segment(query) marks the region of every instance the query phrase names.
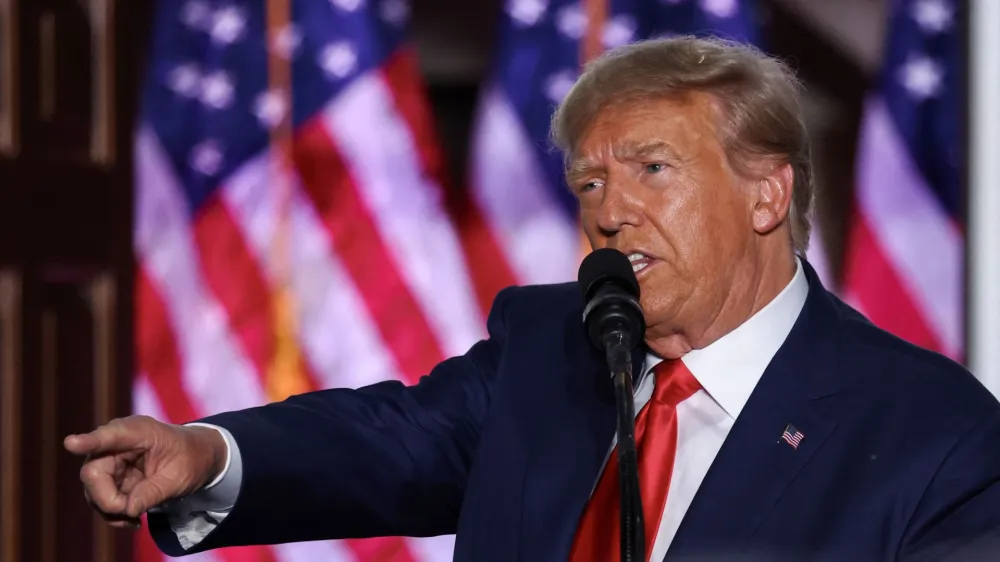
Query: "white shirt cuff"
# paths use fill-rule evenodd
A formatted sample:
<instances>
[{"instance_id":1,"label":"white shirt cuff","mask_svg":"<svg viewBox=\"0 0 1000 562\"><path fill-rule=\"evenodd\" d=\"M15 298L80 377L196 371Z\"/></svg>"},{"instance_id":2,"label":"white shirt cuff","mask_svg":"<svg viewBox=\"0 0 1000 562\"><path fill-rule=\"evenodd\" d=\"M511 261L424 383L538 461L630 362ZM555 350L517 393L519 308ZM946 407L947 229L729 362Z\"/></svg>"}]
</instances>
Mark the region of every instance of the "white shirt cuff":
<instances>
[{"instance_id":1,"label":"white shirt cuff","mask_svg":"<svg viewBox=\"0 0 1000 562\"><path fill-rule=\"evenodd\" d=\"M226 461L223 470L205 487L180 500L186 511L208 511L213 512L228 511L235 505L242 481L242 461L239 449L231 433L223 427L201 423L191 423L185 425L207 427L218 431L224 438L227 449Z\"/></svg>"},{"instance_id":2,"label":"white shirt cuff","mask_svg":"<svg viewBox=\"0 0 1000 562\"><path fill-rule=\"evenodd\" d=\"M242 481L242 461L238 446L230 432L223 427L201 423L192 423L187 425L208 427L219 431L226 443L227 451L226 461L223 469L215 479L203 488L185 497L167 502L150 510L167 515L170 526L182 547L187 550L201 542L228 514L236 502Z\"/></svg>"}]
</instances>

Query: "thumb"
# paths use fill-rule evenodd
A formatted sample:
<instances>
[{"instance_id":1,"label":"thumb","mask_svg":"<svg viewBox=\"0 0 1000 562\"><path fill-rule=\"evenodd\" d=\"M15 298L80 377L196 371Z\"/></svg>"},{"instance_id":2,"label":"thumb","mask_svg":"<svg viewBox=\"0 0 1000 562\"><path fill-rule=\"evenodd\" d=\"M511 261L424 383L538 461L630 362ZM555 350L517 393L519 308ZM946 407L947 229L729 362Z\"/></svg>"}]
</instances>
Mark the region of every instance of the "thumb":
<instances>
[{"instance_id":1,"label":"thumb","mask_svg":"<svg viewBox=\"0 0 1000 562\"><path fill-rule=\"evenodd\" d=\"M162 503L168 499L167 494L163 491L167 488L159 481L163 479L158 474L140 481L136 484L128 496L126 507L126 515L135 518L139 517L148 510Z\"/></svg>"},{"instance_id":2,"label":"thumb","mask_svg":"<svg viewBox=\"0 0 1000 562\"><path fill-rule=\"evenodd\" d=\"M143 438L143 432L136 430L131 430L119 424L112 423L98 428L86 434L69 435L64 440L64 446L69 452L79 455L99 455L130 450L139 446Z\"/></svg>"}]
</instances>

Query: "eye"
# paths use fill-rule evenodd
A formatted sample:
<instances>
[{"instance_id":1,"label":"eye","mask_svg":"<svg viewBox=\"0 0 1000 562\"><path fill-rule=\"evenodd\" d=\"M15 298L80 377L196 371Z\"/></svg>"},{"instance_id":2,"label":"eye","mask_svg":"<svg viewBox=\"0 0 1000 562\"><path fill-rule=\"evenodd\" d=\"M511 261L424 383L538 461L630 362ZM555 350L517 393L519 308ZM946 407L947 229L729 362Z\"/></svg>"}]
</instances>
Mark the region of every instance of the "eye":
<instances>
[{"instance_id":1,"label":"eye","mask_svg":"<svg viewBox=\"0 0 1000 562\"><path fill-rule=\"evenodd\" d=\"M664 164L656 163L645 164L645 170L647 173L654 174L658 173L664 170L666 167Z\"/></svg>"},{"instance_id":2,"label":"eye","mask_svg":"<svg viewBox=\"0 0 1000 562\"><path fill-rule=\"evenodd\" d=\"M595 180L595 181L588 182L583 184L579 188L579 192L584 193L589 192L602 186L603 182Z\"/></svg>"}]
</instances>

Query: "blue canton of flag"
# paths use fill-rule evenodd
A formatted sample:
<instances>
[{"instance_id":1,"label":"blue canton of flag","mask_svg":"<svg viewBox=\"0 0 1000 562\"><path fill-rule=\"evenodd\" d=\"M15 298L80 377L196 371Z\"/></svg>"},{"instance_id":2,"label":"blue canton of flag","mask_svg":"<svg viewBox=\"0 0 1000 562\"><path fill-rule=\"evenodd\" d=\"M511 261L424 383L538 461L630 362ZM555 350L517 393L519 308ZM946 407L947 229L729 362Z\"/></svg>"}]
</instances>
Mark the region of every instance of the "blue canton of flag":
<instances>
[{"instance_id":1,"label":"blue canton of flag","mask_svg":"<svg viewBox=\"0 0 1000 562\"><path fill-rule=\"evenodd\" d=\"M269 130L289 108L282 107L280 93L269 91L266 28L266 1L229 2L215 10L217 2L171 0L158 2L154 33L141 116L144 124L152 128L161 142L184 189L192 214L219 187L220 181L267 147ZM355 77L380 65L401 43L408 14L405 2L388 0L369 7L361 0L289 0L292 20L273 47L290 59L292 78L291 114L296 127L312 117Z\"/></svg>"},{"instance_id":2,"label":"blue canton of flag","mask_svg":"<svg viewBox=\"0 0 1000 562\"><path fill-rule=\"evenodd\" d=\"M960 173L964 151L960 131L962 119L961 111L964 94L962 71L963 40L959 32L959 15L953 0L895 0L891 19L880 84L889 111L910 152L913 163L918 167L943 209L956 220L960 210Z\"/></svg>"}]
</instances>

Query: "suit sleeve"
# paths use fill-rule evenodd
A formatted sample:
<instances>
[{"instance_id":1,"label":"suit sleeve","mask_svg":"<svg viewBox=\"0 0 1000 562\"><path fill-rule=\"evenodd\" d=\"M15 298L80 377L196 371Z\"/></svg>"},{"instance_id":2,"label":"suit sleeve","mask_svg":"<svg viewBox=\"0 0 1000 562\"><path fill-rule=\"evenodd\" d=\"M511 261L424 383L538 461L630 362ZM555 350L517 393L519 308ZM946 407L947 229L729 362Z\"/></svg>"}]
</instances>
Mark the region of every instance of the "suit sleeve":
<instances>
[{"instance_id":1,"label":"suit sleeve","mask_svg":"<svg viewBox=\"0 0 1000 562\"><path fill-rule=\"evenodd\" d=\"M899 559L906 562L938 561L965 562L995 560L1000 553L1000 412L994 410L957 441L930 483L918 505L901 548Z\"/></svg>"},{"instance_id":2,"label":"suit sleeve","mask_svg":"<svg viewBox=\"0 0 1000 562\"><path fill-rule=\"evenodd\" d=\"M208 417L198 421L223 427L230 432L242 456L242 480L236 502L226 517L190 549L181 548L165 514L149 514L149 529L160 550L173 557L228 546L382 536L431 536L454 533L471 463L488 410L506 335L505 308L512 288L498 294L487 322L489 337L473 345L466 354L443 361L412 387L392 380L357 389L330 389L294 396L282 402Z\"/></svg>"}]
</instances>

